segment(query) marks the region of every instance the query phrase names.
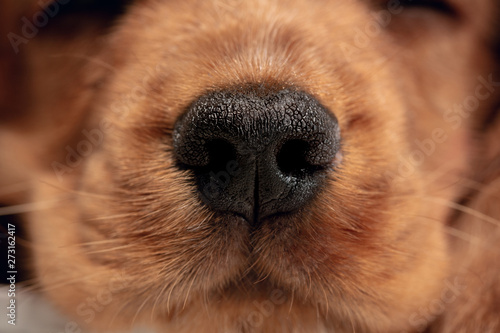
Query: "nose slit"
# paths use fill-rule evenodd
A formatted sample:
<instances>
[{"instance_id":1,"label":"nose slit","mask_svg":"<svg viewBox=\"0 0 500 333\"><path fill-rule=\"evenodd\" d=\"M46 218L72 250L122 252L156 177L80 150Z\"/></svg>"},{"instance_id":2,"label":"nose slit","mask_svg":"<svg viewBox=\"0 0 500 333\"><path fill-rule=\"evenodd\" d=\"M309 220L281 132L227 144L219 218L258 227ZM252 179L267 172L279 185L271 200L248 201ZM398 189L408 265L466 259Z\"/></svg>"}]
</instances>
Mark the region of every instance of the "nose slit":
<instances>
[{"instance_id":1,"label":"nose slit","mask_svg":"<svg viewBox=\"0 0 500 333\"><path fill-rule=\"evenodd\" d=\"M320 191L340 146L340 131L336 117L313 97L305 92L292 89L274 90L256 87L245 89L230 89L206 93L197 99L176 122L173 134L175 156L180 166L191 171L193 183L197 188L200 199L215 211L238 214L254 224L259 219L282 213L289 213L306 205Z\"/></svg>"}]
</instances>

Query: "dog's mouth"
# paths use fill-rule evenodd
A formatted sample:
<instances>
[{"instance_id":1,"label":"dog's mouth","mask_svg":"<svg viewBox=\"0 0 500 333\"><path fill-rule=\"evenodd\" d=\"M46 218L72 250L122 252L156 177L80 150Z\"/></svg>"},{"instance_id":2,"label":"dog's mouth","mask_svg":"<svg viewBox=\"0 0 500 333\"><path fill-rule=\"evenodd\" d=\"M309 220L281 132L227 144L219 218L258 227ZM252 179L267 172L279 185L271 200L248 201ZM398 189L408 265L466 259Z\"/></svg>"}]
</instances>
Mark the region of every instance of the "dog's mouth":
<instances>
[{"instance_id":1,"label":"dog's mouth","mask_svg":"<svg viewBox=\"0 0 500 333\"><path fill-rule=\"evenodd\" d=\"M310 285L325 267L331 267L335 260L340 269L349 255L348 250L331 251L328 245L331 239L324 239L328 234L318 234L320 227L312 212L305 207L292 212L276 214L259 219L258 224L249 223L245 218L238 214L230 213L218 214L212 221L216 225L212 226L216 234L216 245L211 251L219 253L216 257L211 257L196 269L210 270L210 280L204 287L203 292L207 292L215 298L222 297L228 297L245 298L257 295L265 296L278 289L285 295L294 294L296 298L306 302L310 299L310 290L303 291L300 287L304 285ZM199 279L204 275L199 274ZM354 264L351 259L350 265Z\"/></svg>"}]
</instances>

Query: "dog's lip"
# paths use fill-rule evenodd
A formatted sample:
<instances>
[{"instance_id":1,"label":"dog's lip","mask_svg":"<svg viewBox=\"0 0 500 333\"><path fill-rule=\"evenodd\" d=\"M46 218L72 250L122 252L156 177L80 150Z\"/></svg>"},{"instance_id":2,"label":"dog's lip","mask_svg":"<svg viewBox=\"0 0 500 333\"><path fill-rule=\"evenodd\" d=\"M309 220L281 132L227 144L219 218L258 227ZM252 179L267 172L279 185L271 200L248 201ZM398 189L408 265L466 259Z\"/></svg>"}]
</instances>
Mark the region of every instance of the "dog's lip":
<instances>
[{"instance_id":1,"label":"dog's lip","mask_svg":"<svg viewBox=\"0 0 500 333\"><path fill-rule=\"evenodd\" d=\"M287 212L279 212L266 215L262 216L256 217L252 220L240 213L236 212L226 212L222 213L225 217L234 218L238 218L242 220L247 223L252 231L259 229L262 225L271 220L274 220L278 218L290 218L295 215L300 214L300 212L298 209L293 211Z\"/></svg>"},{"instance_id":2,"label":"dog's lip","mask_svg":"<svg viewBox=\"0 0 500 333\"><path fill-rule=\"evenodd\" d=\"M221 214L231 217L241 218L243 220L249 225L252 230L258 229L260 227L268 220L282 217L286 218L287 216L291 216L297 214L298 210L286 212L278 212L264 215L255 213L250 216L245 216L247 215L237 212L233 211L229 212L222 212Z\"/></svg>"},{"instance_id":3,"label":"dog's lip","mask_svg":"<svg viewBox=\"0 0 500 333\"><path fill-rule=\"evenodd\" d=\"M229 256L226 262L230 262L230 266L221 265L213 268L224 276L224 280L218 280L217 286L231 284L248 283L265 286L270 284L276 287L291 288L296 284L289 279L283 282L282 275L291 276L309 268L307 263L292 258L294 252L291 246L296 243L288 239L296 234L300 227L297 223L297 216L301 217L302 209L291 213L281 213L273 214L259 221L259 225L250 224L242 215L229 212L217 213L212 221L216 223L223 223L222 228L233 228L220 235L226 240L218 246L227 246L227 251L223 249L216 249ZM279 254L274 255L270 249L279 250ZM279 257L281 262L278 267L276 261ZM292 263L289 265L282 265L286 262Z\"/></svg>"},{"instance_id":4,"label":"dog's lip","mask_svg":"<svg viewBox=\"0 0 500 333\"><path fill-rule=\"evenodd\" d=\"M212 291L216 294L223 294L226 298L233 296L241 300L255 297L261 295L267 296L274 290L280 290L284 292L286 288L275 282L268 276L262 277L262 274L257 273L254 269L248 271L240 278L230 282L221 289L215 289Z\"/></svg>"}]
</instances>

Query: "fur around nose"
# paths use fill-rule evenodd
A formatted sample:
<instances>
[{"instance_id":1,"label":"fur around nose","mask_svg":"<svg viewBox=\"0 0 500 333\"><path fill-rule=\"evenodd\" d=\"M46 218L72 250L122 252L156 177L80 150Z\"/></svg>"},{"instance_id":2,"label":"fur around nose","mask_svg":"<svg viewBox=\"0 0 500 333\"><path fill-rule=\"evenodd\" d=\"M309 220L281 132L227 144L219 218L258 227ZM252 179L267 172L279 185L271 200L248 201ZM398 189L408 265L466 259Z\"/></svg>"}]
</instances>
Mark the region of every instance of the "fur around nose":
<instances>
[{"instance_id":1,"label":"fur around nose","mask_svg":"<svg viewBox=\"0 0 500 333\"><path fill-rule=\"evenodd\" d=\"M180 166L192 171L201 199L214 210L232 213L242 216L251 223L275 214L291 212L305 205L319 190L340 146L340 133L336 117L309 94L291 89L284 89L273 91L260 88L250 88L209 92L197 99L177 122L174 131L174 150Z\"/></svg>"}]
</instances>

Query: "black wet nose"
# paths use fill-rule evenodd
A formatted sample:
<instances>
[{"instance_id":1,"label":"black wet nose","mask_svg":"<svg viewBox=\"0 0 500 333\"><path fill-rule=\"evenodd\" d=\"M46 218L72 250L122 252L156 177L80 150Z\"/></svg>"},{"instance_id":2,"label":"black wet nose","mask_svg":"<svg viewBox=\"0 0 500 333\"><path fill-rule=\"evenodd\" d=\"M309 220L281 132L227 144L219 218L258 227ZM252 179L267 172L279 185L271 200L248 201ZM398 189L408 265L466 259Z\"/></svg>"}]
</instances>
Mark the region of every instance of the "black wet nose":
<instances>
[{"instance_id":1,"label":"black wet nose","mask_svg":"<svg viewBox=\"0 0 500 333\"><path fill-rule=\"evenodd\" d=\"M180 166L193 172L200 196L212 209L241 215L251 222L279 213L291 212L303 206L320 190L328 171L332 169L334 161L340 145L340 135L337 119L315 99L305 92L286 89L276 91L254 88L212 92L202 96L192 104L184 115L177 121L174 131L174 150Z\"/></svg>"}]
</instances>

